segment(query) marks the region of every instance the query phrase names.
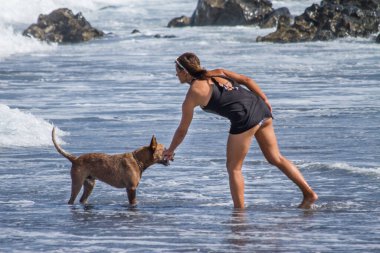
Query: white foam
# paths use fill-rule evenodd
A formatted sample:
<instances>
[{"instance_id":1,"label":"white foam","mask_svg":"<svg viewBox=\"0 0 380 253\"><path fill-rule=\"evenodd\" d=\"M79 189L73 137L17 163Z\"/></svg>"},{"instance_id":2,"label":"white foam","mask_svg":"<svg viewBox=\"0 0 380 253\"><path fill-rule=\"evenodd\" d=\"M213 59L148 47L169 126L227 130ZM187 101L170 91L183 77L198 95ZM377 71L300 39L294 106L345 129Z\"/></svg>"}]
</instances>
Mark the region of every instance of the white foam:
<instances>
[{"instance_id":1,"label":"white foam","mask_svg":"<svg viewBox=\"0 0 380 253\"><path fill-rule=\"evenodd\" d=\"M319 4L321 2L318 0L319 1L313 0L305 0L301 1L297 0L272 0L273 8L278 9L276 8L286 7L288 8L292 15L299 15L303 13L305 9L315 3Z\"/></svg>"},{"instance_id":2,"label":"white foam","mask_svg":"<svg viewBox=\"0 0 380 253\"><path fill-rule=\"evenodd\" d=\"M42 42L38 41L35 39L29 38L24 36L20 33L15 32L12 26L7 26L7 27L0 25L0 32L3 36L0 37L0 61L12 55L19 54L25 54L35 52L48 52L56 49L56 44L49 44Z\"/></svg>"},{"instance_id":3,"label":"white foam","mask_svg":"<svg viewBox=\"0 0 380 253\"><path fill-rule=\"evenodd\" d=\"M369 174L380 176L380 168L368 168L358 167L352 166L346 163L334 163L330 165L331 168L344 170L349 171L355 173L364 174L371 175Z\"/></svg>"},{"instance_id":4,"label":"white foam","mask_svg":"<svg viewBox=\"0 0 380 253\"><path fill-rule=\"evenodd\" d=\"M299 166L302 168L315 168L319 169L320 168L324 168L332 170L343 170L348 171L352 173L354 173L366 175L373 175L379 177L380 177L380 168L376 167L371 168L367 167L359 167L353 166L347 163L341 162L338 162L330 164L316 163L310 163L300 164Z\"/></svg>"},{"instance_id":5,"label":"white foam","mask_svg":"<svg viewBox=\"0 0 380 253\"><path fill-rule=\"evenodd\" d=\"M0 147L28 147L49 146L53 145L51 138L51 133L53 125L41 118L37 117L30 113L22 111L16 108L14 109L10 108L6 105L0 104ZM57 129L57 131L60 135L65 134L61 130ZM62 141L57 137L57 141L62 143Z\"/></svg>"},{"instance_id":6,"label":"white foam","mask_svg":"<svg viewBox=\"0 0 380 253\"><path fill-rule=\"evenodd\" d=\"M34 201L26 200L11 200L7 201L0 201L0 204L5 205L9 205L23 207L33 206L35 203Z\"/></svg>"},{"instance_id":7,"label":"white foam","mask_svg":"<svg viewBox=\"0 0 380 253\"><path fill-rule=\"evenodd\" d=\"M22 31L32 24L37 22L38 16L41 14L48 14L56 9L65 7L71 9L74 13L81 12L87 12L91 13L101 7L105 5L117 4L123 2L120 0L107 0L109 1L83 0L79 1L75 0L28 0L27 2L28 8L25 7L26 2L23 0L12 0L8 1L2 1L1 6L2 10L0 14L0 34L3 34L0 38L0 61L15 54L25 54L37 52L47 52L56 49L56 45L40 42L34 39L22 36Z\"/></svg>"},{"instance_id":8,"label":"white foam","mask_svg":"<svg viewBox=\"0 0 380 253\"><path fill-rule=\"evenodd\" d=\"M2 1L1 5L2 7L2 11L0 15L0 23L6 23L10 24L15 23L30 24L36 22L39 14L47 14L56 9L61 8L67 8L71 9L74 13L81 12L88 12L96 10L106 5L116 5L121 4L126 1L118 0L80 0L82 1L74 0L28 0L27 2L28 8L25 8L25 0L10 0L8 1Z\"/></svg>"}]
</instances>

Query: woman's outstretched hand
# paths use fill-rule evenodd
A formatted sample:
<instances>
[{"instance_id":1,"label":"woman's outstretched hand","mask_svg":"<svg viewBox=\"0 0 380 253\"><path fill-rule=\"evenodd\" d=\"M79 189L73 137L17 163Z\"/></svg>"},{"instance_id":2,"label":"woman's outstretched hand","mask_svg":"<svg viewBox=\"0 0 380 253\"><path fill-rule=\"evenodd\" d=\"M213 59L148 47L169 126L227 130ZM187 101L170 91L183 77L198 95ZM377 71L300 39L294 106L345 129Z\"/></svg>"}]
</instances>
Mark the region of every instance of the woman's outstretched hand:
<instances>
[{"instance_id":1,"label":"woman's outstretched hand","mask_svg":"<svg viewBox=\"0 0 380 253\"><path fill-rule=\"evenodd\" d=\"M167 161L174 161L174 157L175 155L174 151L171 151L167 149L165 149L163 153L164 159Z\"/></svg>"}]
</instances>

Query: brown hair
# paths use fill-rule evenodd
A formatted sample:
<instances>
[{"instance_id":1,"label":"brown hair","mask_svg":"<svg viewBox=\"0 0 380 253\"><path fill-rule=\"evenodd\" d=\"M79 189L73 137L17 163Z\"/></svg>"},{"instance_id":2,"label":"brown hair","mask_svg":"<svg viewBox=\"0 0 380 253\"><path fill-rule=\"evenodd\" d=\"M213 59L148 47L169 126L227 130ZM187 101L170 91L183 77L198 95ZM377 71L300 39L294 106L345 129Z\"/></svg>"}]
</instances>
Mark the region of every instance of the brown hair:
<instances>
[{"instance_id":1,"label":"brown hair","mask_svg":"<svg viewBox=\"0 0 380 253\"><path fill-rule=\"evenodd\" d=\"M197 79L206 79L207 70L201 67L199 58L193 53L189 52L186 52L178 57L176 61L180 64L179 68L185 68L186 71L193 77Z\"/></svg>"}]
</instances>

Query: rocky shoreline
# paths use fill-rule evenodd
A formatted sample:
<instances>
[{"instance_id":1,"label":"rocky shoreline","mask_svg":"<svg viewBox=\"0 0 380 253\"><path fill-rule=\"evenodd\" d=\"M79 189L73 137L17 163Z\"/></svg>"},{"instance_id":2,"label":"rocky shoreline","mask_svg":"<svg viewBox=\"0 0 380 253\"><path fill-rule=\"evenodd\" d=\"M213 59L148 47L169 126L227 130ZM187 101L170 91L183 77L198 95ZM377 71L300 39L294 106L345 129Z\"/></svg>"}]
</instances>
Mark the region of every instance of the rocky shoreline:
<instances>
[{"instance_id":1,"label":"rocky shoreline","mask_svg":"<svg viewBox=\"0 0 380 253\"><path fill-rule=\"evenodd\" d=\"M61 43L74 43L88 41L100 37L104 36L104 32L92 27L89 22L85 19L81 13L74 15L70 9L65 8L62 8L55 10L48 15L40 14L36 24L31 24L28 28L24 30L23 34L24 36L33 37L42 41Z\"/></svg>"},{"instance_id":2,"label":"rocky shoreline","mask_svg":"<svg viewBox=\"0 0 380 253\"><path fill-rule=\"evenodd\" d=\"M379 32L380 16L380 0L324 0L319 4L315 4L305 9L304 14L294 17L292 16L287 8L273 9L272 4L269 0L198 0L197 6L191 17L182 16L171 20L168 24L168 27L201 26L208 25L254 25L263 28L277 27L276 31L265 36L256 38L258 42L276 42L280 43L314 41L325 41L349 36L356 37L368 37ZM376 37L376 42L380 43L380 34Z\"/></svg>"},{"instance_id":3,"label":"rocky shoreline","mask_svg":"<svg viewBox=\"0 0 380 253\"><path fill-rule=\"evenodd\" d=\"M286 8L281 8L275 11L272 7L272 3L268 0L199 0L196 9L191 17L182 16L171 20L168 24L168 27L200 26L225 26L248 25L257 25L263 28L267 28L274 27L276 23L276 19L280 16L288 16L290 19L290 11Z\"/></svg>"},{"instance_id":4,"label":"rocky shoreline","mask_svg":"<svg viewBox=\"0 0 380 253\"><path fill-rule=\"evenodd\" d=\"M350 36L353 37L368 37L372 34L379 32L380 14L380 1L368 0L361 1L345 0L330 0L328 1L322 1L320 5L314 4L306 9L303 14L294 18L294 23L290 25L279 20L276 31L265 36L256 38L258 42L264 41L275 42L293 42L316 41L327 41Z\"/></svg>"},{"instance_id":5,"label":"rocky shoreline","mask_svg":"<svg viewBox=\"0 0 380 253\"><path fill-rule=\"evenodd\" d=\"M191 17L183 16L172 19L166 27L207 26L234 26L238 25L255 26L262 28L272 28L276 27L276 31L264 36L257 37L256 42L268 42L281 43L315 41L326 41L346 37L366 37L375 36L379 32L380 18L380 0L324 0L305 9L304 13L298 16L291 15L289 9L285 7L274 9L270 0L198 0L198 4ZM47 15L40 14L37 23L31 25L24 31L22 35L36 38L43 41L62 43L74 43L87 41L104 36L104 32L95 28L79 13L74 15L72 11L66 8L60 8ZM173 38L175 35L165 36L158 35L154 38ZM380 44L380 33L374 41Z\"/></svg>"}]
</instances>

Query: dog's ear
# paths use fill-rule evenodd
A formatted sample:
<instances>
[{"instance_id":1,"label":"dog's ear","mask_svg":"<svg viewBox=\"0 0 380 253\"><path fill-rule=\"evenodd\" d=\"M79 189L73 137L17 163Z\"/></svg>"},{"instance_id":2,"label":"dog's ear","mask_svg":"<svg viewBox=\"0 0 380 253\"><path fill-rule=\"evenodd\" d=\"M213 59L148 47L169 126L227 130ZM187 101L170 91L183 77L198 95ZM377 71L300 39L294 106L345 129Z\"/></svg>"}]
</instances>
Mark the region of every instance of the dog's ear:
<instances>
[{"instance_id":1,"label":"dog's ear","mask_svg":"<svg viewBox=\"0 0 380 253\"><path fill-rule=\"evenodd\" d=\"M156 150L157 146L157 144L156 137L153 135L151 140L150 147L152 150Z\"/></svg>"}]
</instances>

